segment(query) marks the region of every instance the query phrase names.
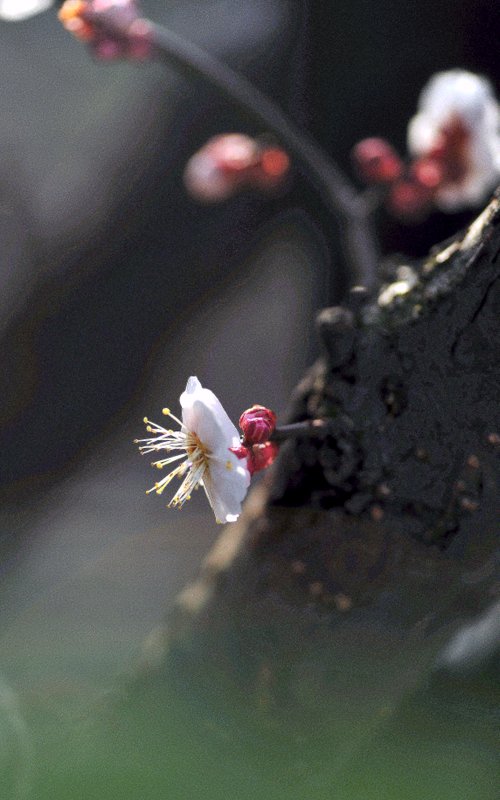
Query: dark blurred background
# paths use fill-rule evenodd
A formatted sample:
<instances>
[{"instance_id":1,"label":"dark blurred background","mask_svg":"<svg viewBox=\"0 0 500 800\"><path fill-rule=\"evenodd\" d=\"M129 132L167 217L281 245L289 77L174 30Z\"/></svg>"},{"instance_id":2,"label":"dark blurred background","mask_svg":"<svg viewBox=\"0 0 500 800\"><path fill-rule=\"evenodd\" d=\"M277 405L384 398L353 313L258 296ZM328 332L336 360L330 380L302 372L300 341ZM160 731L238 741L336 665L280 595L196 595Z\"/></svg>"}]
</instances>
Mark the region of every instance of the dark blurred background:
<instances>
[{"instance_id":1,"label":"dark blurred background","mask_svg":"<svg viewBox=\"0 0 500 800\"><path fill-rule=\"evenodd\" d=\"M202 379L220 393L235 413L258 393L261 400L282 410L290 389L315 351L312 317L316 308L339 295L346 282L333 224L315 196L297 175L287 196L270 199L247 194L215 207L199 207L185 196L180 176L188 156L210 136L225 129L261 133L250 120L201 85L189 84L158 66L106 65L93 62L86 51L60 28L52 11L27 22L1 25L2 109L0 119L0 222L3 242L0 333L3 382L1 413L2 485L17 494L18 481L28 481L29 490L60 475L88 447L131 416L143 391L152 414L158 401L148 381L157 382L162 399L178 395L186 375L204 367ZM388 2L313 3L276 1L146 2L143 11L200 44L245 73L290 112L349 171L349 148L366 135L383 135L404 151L406 123L414 111L419 89L434 71L460 65L485 72L498 85L498 8L489 2L448 0L439 4ZM459 217L438 215L413 229L380 219L383 251L421 254L470 218L470 212ZM203 364L216 319L204 322L203 348L193 329L203 312L219 317L223 308L235 329L211 343L210 370Z\"/></svg>"},{"instance_id":2,"label":"dark blurred background","mask_svg":"<svg viewBox=\"0 0 500 800\"><path fill-rule=\"evenodd\" d=\"M0 449L1 669L15 687L46 699L61 681L87 682L90 693L130 661L139 642L196 567L218 531L201 496L177 516L158 498L143 495L155 476L130 442L141 433L144 413L157 420L163 405L174 407L191 373L216 392L233 418L257 401L284 413L291 390L318 352L313 320L319 307L340 297L348 279L338 247L336 227L314 193L297 174L287 194L271 198L248 193L215 207L200 207L184 195L181 178L186 159L213 134L230 130L260 134L252 121L202 85L188 82L158 65L99 64L60 27L53 10L19 24L0 23L0 371L2 376ZM370 134L386 137L404 152L406 125L415 108L420 89L434 71L460 66L485 73L499 90L499 6L489 0L376 0L341 0L318 3L295 0L169 0L143 2L144 14L197 42L251 78L317 138L347 172L351 145ZM454 216L435 215L424 224L407 228L380 216L382 251L419 255L470 220L474 211Z\"/></svg>"}]
</instances>

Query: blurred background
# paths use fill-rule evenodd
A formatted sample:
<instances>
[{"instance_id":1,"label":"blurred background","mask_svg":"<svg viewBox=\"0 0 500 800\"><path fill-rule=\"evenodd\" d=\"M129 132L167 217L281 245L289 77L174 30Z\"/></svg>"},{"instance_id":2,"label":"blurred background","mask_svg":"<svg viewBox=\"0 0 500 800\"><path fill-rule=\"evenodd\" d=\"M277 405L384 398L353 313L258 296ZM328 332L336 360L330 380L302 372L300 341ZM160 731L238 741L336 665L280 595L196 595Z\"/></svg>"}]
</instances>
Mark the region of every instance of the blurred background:
<instances>
[{"instance_id":1,"label":"blurred background","mask_svg":"<svg viewBox=\"0 0 500 800\"><path fill-rule=\"evenodd\" d=\"M61 28L52 10L19 24L0 23L0 371L3 380L0 401L0 670L5 680L6 715L22 740L23 718L16 722L17 694L27 720L43 712L63 722L112 685L116 675L131 667L142 640L195 570L219 532L203 497L197 497L179 514L165 510L165 499L143 494L155 479L148 460L139 456L131 441L142 434L144 414L159 421L162 406L175 408L188 376L194 374L220 398L233 420L252 403L264 403L284 415L291 391L319 350L313 323L317 309L340 298L348 280L340 255L336 228L312 190L295 174L287 192L270 198L249 192L216 206L198 206L183 192L182 172L189 156L214 134L227 131L261 134L250 119L199 83L189 83L159 65L100 64ZM198 43L248 76L312 133L347 172L351 145L370 134L386 137L404 152L406 127L423 84L435 71L460 66L484 73L500 88L498 52L499 6L490 0L348 1L317 3L298 0L143 0L144 14ZM425 224L406 228L382 216L380 222L381 249L419 256L470 220L474 212L452 216L435 215Z\"/></svg>"}]
</instances>

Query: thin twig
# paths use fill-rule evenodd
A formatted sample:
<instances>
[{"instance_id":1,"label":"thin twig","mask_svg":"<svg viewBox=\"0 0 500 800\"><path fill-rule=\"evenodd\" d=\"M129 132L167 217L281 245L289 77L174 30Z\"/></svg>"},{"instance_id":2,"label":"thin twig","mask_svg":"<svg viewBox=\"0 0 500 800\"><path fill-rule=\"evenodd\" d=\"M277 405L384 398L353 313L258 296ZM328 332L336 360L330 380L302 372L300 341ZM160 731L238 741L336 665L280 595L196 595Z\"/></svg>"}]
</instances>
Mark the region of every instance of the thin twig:
<instances>
[{"instance_id":1,"label":"thin twig","mask_svg":"<svg viewBox=\"0 0 500 800\"><path fill-rule=\"evenodd\" d=\"M173 64L189 77L201 78L217 89L254 117L260 123L277 135L283 145L297 160L332 212L342 220L344 235L344 245L352 272L352 284L365 286L371 293L377 286L378 250L369 217L369 209L363 198L353 188L337 166L313 140L296 126L279 107L245 78L194 44L163 27L152 25L153 42L158 58L169 65Z\"/></svg>"},{"instance_id":2,"label":"thin twig","mask_svg":"<svg viewBox=\"0 0 500 800\"><path fill-rule=\"evenodd\" d=\"M323 436L328 427L328 421L321 419L314 419L278 426L273 432L270 437L270 441L280 443L292 438Z\"/></svg>"},{"instance_id":3,"label":"thin twig","mask_svg":"<svg viewBox=\"0 0 500 800\"><path fill-rule=\"evenodd\" d=\"M244 77L199 47L164 27L142 19L148 27L148 35L152 44L154 57L170 66L174 65L186 77L202 79L240 107L268 130L274 133L288 152L293 155L302 168L303 172L319 192L329 210L339 222L345 253L351 272L351 286L364 286L371 295L378 286L378 249L370 218L370 205L361 194L357 193L338 167L311 137L297 127L278 106ZM92 20L112 37L127 38L128 31L113 14L101 13Z\"/></svg>"}]
</instances>

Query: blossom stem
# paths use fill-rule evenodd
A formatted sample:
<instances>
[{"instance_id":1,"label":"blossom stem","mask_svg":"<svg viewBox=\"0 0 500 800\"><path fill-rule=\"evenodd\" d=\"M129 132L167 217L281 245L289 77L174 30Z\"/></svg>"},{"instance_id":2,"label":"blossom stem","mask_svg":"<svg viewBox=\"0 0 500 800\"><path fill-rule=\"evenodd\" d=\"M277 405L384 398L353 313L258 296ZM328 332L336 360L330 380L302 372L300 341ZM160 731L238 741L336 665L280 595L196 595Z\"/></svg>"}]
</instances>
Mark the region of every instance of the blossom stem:
<instances>
[{"instance_id":1,"label":"blossom stem","mask_svg":"<svg viewBox=\"0 0 500 800\"><path fill-rule=\"evenodd\" d=\"M276 134L289 153L293 155L303 167L305 173L320 193L330 210L341 218L344 235L344 246L351 270L351 280L354 285L362 285L371 292L375 290L377 282L378 250L370 219L370 207L363 197L355 191L338 167L308 135L297 127L277 105L245 78L194 44L184 39L163 26L152 25L153 47L158 59L178 68L189 77L201 77L246 111L267 128Z\"/></svg>"},{"instance_id":2,"label":"blossom stem","mask_svg":"<svg viewBox=\"0 0 500 800\"><path fill-rule=\"evenodd\" d=\"M325 429L328 425L328 421L321 419L314 419L289 424L277 427L270 436L270 440L279 443L291 438L306 437L324 434Z\"/></svg>"},{"instance_id":3,"label":"blossom stem","mask_svg":"<svg viewBox=\"0 0 500 800\"><path fill-rule=\"evenodd\" d=\"M152 48L153 57L169 66L173 65L189 78L201 78L241 108L267 129L274 133L288 152L293 155L301 166L304 174L316 188L328 208L338 221L343 239L343 248L350 271L351 286L364 286L370 295L376 291L378 283L378 247L371 221L371 205L362 194L357 192L334 162L313 139L297 127L274 102L244 77L201 48L163 26L141 19ZM121 24L119 19L103 12L95 22L112 36L127 37L128 29Z\"/></svg>"}]
</instances>

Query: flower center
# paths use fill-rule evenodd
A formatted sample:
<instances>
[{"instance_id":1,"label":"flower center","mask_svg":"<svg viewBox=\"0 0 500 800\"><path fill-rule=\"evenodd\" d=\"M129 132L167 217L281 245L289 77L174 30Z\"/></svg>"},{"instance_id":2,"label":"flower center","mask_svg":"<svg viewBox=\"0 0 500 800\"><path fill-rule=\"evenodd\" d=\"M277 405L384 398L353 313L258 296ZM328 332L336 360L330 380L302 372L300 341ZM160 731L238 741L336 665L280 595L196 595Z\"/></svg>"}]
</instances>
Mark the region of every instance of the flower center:
<instances>
[{"instance_id":1,"label":"flower center","mask_svg":"<svg viewBox=\"0 0 500 800\"><path fill-rule=\"evenodd\" d=\"M211 452L207 446L202 443L196 433L189 431L186 434L186 443L185 448L189 459L194 466L196 461L199 466L202 461L206 463Z\"/></svg>"}]
</instances>

